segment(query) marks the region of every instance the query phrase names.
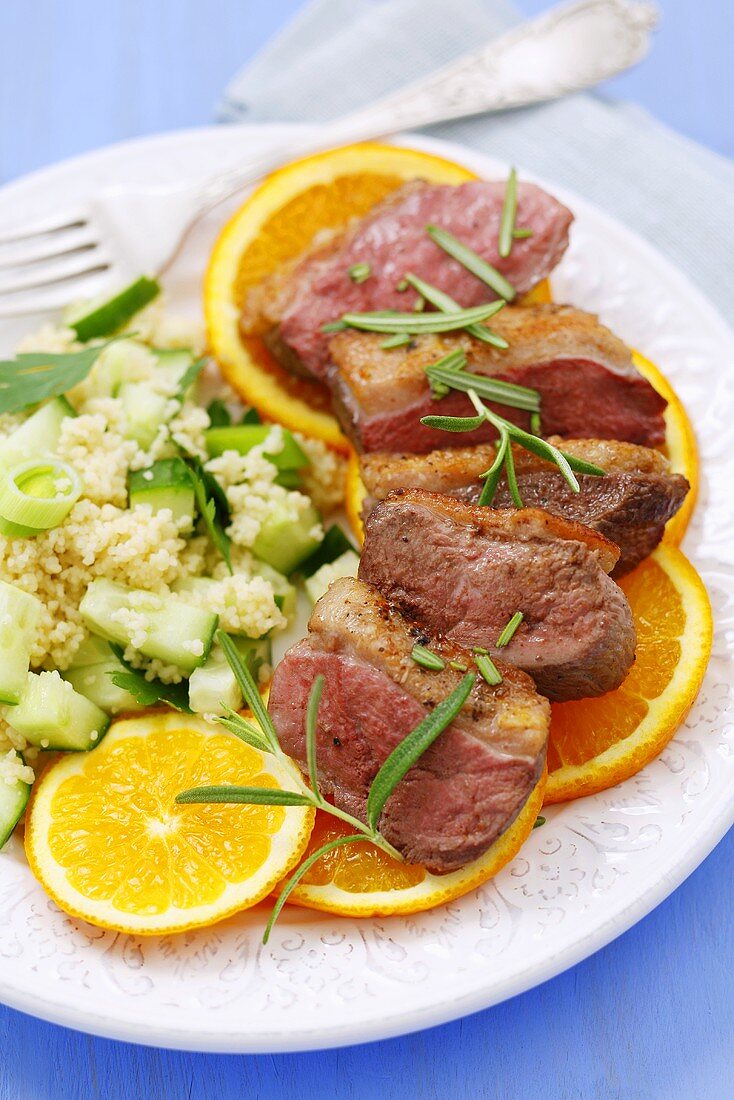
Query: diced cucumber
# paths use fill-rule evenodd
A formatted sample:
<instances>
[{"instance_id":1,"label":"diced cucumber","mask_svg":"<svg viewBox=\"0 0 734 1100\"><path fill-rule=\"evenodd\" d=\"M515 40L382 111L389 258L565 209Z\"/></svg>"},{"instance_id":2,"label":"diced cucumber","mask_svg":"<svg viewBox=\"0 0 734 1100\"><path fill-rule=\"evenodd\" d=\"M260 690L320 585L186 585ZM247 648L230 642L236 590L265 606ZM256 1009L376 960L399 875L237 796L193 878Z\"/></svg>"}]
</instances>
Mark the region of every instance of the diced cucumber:
<instances>
[{"instance_id":1,"label":"diced cucumber","mask_svg":"<svg viewBox=\"0 0 734 1100\"><path fill-rule=\"evenodd\" d=\"M166 420L168 409L169 398L152 390L148 384L141 382L125 382L119 387L118 396L122 403L126 424L125 437L136 441L143 450L149 449L156 437L160 427Z\"/></svg>"},{"instance_id":2,"label":"diced cucumber","mask_svg":"<svg viewBox=\"0 0 734 1100\"><path fill-rule=\"evenodd\" d=\"M297 593L296 587L281 573L265 562L255 562L253 566L253 572L269 582L273 588L275 603L287 619L291 619L295 612L296 607Z\"/></svg>"},{"instance_id":3,"label":"diced cucumber","mask_svg":"<svg viewBox=\"0 0 734 1100\"><path fill-rule=\"evenodd\" d=\"M313 605L323 596L334 581L342 577L356 577L359 566L359 557L354 551L350 549L333 561L323 565L311 576L305 581L304 588Z\"/></svg>"},{"instance_id":4,"label":"diced cucumber","mask_svg":"<svg viewBox=\"0 0 734 1100\"><path fill-rule=\"evenodd\" d=\"M13 705L18 703L25 689L32 648L35 642L43 605L36 597L4 581L0 581L0 703Z\"/></svg>"},{"instance_id":5,"label":"diced cucumber","mask_svg":"<svg viewBox=\"0 0 734 1100\"><path fill-rule=\"evenodd\" d=\"M127 671L112 651L109 642L94 635L88 635L79 648L70 667L63 674L64 678L70 682L75 690L89 699L108 714L115 715L120 713L135 712L146 709L131 693L113 683L111 675Z\"/></svg>"},{"instance_id":6,"label":"diced cucumber","mask_svg":"<svg viewBox=\"0 0 734 1100\"><path fill-rule=\"evenodd\" d=\"M63 420L78 415L65 397L59 396L42 405L33 413L0 444L0 463L7 466L41 455L47 455L55 450L60 437Z\"/></svg>"},{"instance_id":7,"label":"diced cucumber","mask_svg":"<svg viewBox=\"0 0 734 1100\"><path fill-rule=\"evenodd\" d=\"M147 469L129 472L128 477L129 502L132 509L139 504L149 504L155 513L166 507L172 511L174 520L182 520L186 518L193 523L195 508L195 499L194 490L188 468L180 457L157 460Z\"/></svg>"},{"instance_id":8,"label":"diced cucumber","mask_svg":"<svg viewBox=\"0 0 734 1100\"><path fill-rule=\"evenodd\" d=\"M34 745L56 751L85 751L94 747L105 733L110 721L102 709L78 692L56 672L44 672L37 674L29 671L25 689L20 701L15 707L2 707L2 715L10 726Z\"/></svg>"},{"instance_id":9,"label":"diced cucumber","mask_svg":"<svg viewBox=\"0 0 734 1100\"><path fill-rule=\"evenodd\" d=\"M134 315L151 302L161 291L158 281L141 276L111 298L86 304L71 315L67 312L65 321L76 333L79 340L83 342L113 334L126 325Z\"/></svg>"},{"instance_id":10,"label":"diced cucumber","mask_svg":"<svg viewBox=\"0 0 734 1100\"><path fill-rule=\"evenodd\" d=\"M159 371L166 373L171 382L173 388L178 388L186 372L195 362L194 356L190 349L156 349L155 354L157 358Z\"/></svg>"},{"instance_id":11,"label":"diced cucumber","mask_svg":"<svg viewBox=\"0 0 734 1100\"><path fill-rule=\"evenodd\" d=\"M320 546L299 566L299 573L306 578L311 576L324 565L334 561L348 551L359 552L338 524L333 524L326 532Z\"/></svg>"},{"instance_id":12,"label":"diced cucumber","mask_svg":"<svg viewBox=\"0 0 734 1100\"><path fill-rule=\"evenodd\" d=\"M87 627L94 633L124 646L132 645L145 655L175 665L185 674L189 674L206 661L218 621L217 615L190 605L175 596L159 595L142 590L136 590L105 579L97 579L90 584L80 604L80 612ZM139 634L145 636L141 644L136 644Z\"/></svg>"},{"instance_id":13,"label":"diced cucumber","mask_svg":"<svg viewBox=\"0 0 734 1100\"><path fill-rule=\"evenodd\" d=\"M264 520L252 547L252 552L259 558L280 572L287 575L294 571L316 548L322 540L320 533L320 517L313 504L308 504L295 515L292 506L278 504Z\"/></svg>"},{"instance_id":14,"label":"diced cucumber","mask_svg":"<svg viewBox=\"0 0 734 1100\"><path fill-rule=\"evenodd\" d=\"M31 785L18 778L9 782L0 777L0 851L2 849L12 834L25 809L29 799L31 789Z\"/></svg>"},{"instance_id":15,"label":"diced cucumber","mask_svg":"<svg viewBox=\"0 0 734 1100\"><path fill-rule=\"evenodd\" d=\"M272 430L272 425L252 424L242 424L234 426L212 427L205 432L205 444L210 457L216 457L229 450L244 454L248 453L252 448L265 442ZM264 451L265 456L281 471L291 471L300 470L309 465L308 458L289 430L283 428L282 433L283 444L282 449L272 452Z\"/></svg>"},{"instance_id":16,"label":"diced cucumber","mask_svg":"<svg viewBox=\"0 0 734 1100\"><path fill-rule=\"evenodd\" d=\"M235 676L222 650L215 645L206 664L193 672L189 681L189 704L194 712L204 714L225 714L226 708L237 710L243 706L243 697ZM256 640L237 637L236 644L243 661L257 682L260 669L264 664L271 665L272 657L270 640L266 638Z\"/></svg>"}]
</instances>

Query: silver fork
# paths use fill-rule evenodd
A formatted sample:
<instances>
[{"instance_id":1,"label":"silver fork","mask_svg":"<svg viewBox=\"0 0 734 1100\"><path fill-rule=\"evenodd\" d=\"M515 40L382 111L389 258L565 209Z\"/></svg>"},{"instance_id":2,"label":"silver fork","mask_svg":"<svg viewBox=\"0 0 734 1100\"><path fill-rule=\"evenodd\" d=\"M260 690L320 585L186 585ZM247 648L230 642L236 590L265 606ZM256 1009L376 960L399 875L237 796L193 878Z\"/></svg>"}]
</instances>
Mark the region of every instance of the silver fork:
<instances>
[{"instance_id":1,"label":"silver fork","mask_svg":"<svg viewBox=\"0 0 734 1100\"><path fill-rule=\"evenodd\" d=\"M57 310L75 299L91 296L120 277L120 270L166 274L194 228L210 211L286 161L341 144L382 137L444 121L543 102L592 86L632 66L646 54L658 14L653 4L628 0L586 0L556 7L431 74L366 107L332 121L297 142L274 144L266 153L202 184L141 190L106 188L82 204L19 227L0 227L0 319Z\"/></svg>"}]
</instances>

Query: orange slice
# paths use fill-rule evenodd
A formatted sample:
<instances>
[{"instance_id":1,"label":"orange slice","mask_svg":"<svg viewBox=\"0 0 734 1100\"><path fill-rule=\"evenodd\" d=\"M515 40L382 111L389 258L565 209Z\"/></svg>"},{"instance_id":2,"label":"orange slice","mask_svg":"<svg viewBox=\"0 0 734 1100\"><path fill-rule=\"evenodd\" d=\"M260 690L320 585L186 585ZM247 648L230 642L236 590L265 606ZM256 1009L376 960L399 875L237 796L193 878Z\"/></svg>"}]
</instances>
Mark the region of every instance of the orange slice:
<instances>
[{"instance_id":1,"label":"orange slice","mask_svg":"<svg viewBox=\"0 0 734 1100\"><path fill-rule=\"evenodd\" d=\"M553 705L548 761L549 773L545 802L554 803L599 792L632 776L654 758L669 741L695 699L704 676L712 645L712 617L708 596L699 575L679 550L664 544L620 583L631 604L638 640L635 664L620 688L601 697Z\"/></svg>"},{"instance_id":2,"label":"orange slice","mask_svg":"<svg viewBox=\"0 0 734 1100\"><path fill-rule=\"evenodd\" d=\"M337 914L362 917L415 913L439 906L469 892L495 876L517 853L532 831L542 804L545 774L538 783L517 819L483 856L457 871L444 875L433 875L422 866L397 861L367 841L346 845L329 853L317 861L289 896L288 903ZM330 815L317 812L313 834L304 858L324 843L352 831Z\"/></svg>"},{"instance_id":3,"label":"orange slice","mask_svg":"<svg viewBox=\"0 0 734 1100\"><path fill-rule=\"evenodd\" d=\"M71 754L49 767L35 786L26 824L26 850L31 868L46 891L65 912L102 927L140 935L179 932L211 923L260 902L300 859L308 841L315 813L311 808L228 805L176 805L175 795L192 786L229 783L295 789L292 776L281 764L193 715L156 714L115 723L101 744L89 753Z\"/></svg>"},{"instance_id":4,"label":"orange slice","mask_svg":"<svg viewBox=\"0 0 734 1100\"><path fill-rule=\"evenodd\" d=\"M468 169L437 156L403 147L367 143L330 150L295 162L270 175L225 225L214 247L205 277L204 308L211 348L231 386L266 418L317 438L344 452L350 448L330 410L329 392L322 385L290 375L271 357L260 340L241 338L238 325L242 304L249 289L290 259L303 251L320 231L343 227L351 218L361 216L410 178L454 185L477 177Z\"/></svg>"},{"instance_id":5,"label":"orange slice","mask_svg":"<svg viewBox=\"0 0 734 1100\"><path fill-rule=\"evenodd\" d=\"M665 541L679 546L687 527L697 500L699 484L699 464L698 451L694 431L682 402L667 379L655 365L636 351L632 351L633 361L639 371L668 402L664 416L666 425L666 440L664 449L670 462L672 471L685 475L691 487L681 508L666 526Z\"/></svg>"}]
</instances>

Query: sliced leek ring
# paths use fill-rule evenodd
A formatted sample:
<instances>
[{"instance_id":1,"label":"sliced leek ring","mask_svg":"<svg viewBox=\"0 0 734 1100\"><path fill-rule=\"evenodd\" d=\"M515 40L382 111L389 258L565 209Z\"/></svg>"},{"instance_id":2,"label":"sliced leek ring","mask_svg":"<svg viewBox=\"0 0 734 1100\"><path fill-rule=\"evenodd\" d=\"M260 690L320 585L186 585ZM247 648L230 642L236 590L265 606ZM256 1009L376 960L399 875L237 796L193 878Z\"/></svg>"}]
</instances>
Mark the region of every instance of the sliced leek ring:
<instances>
[{"instance_id":1,"label":"sliced leek ring","mask_svg":"<svg viewBox=\"0 0 734 1100\"><path fill-rule=\"evenodd\" d=\"M75 469L67 463L53 456L17 464L6 470L0 470L0 530L14 537L29 537L57 526L64 520L81 494L81 482Z\"/></svg>"}]
</instances>

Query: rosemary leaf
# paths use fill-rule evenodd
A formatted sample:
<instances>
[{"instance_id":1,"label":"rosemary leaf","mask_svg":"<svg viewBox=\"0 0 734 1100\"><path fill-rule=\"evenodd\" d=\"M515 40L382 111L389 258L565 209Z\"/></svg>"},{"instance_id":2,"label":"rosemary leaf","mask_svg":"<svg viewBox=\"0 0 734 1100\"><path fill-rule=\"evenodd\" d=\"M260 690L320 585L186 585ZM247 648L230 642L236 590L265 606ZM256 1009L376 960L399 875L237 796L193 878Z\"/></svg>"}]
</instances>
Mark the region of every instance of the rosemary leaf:
<instances>
[{"instance_id":1,"label":"rosemary leaf","mask_svg":"<svg viewBox=\"0 0 734 1100\"><path fill-rule=\"evenodd\" d=\"M524 227L514 228L512 235L514 239L518 240L531 238L534 234L532 229Z\"/></svg>"},{"instance_id":2,"label":"rosemary leaf","mask_svg":"<svg viewBox=\"0 0 734 1100\"><path fill-rule=\"evenodd\" d=\"M324 324L323 324L320 331L325 334L328 334L343 331L348 327L343 321L340 320Z\"/></svg>"},{"instance_id":3,"label":"rosemary leaf","mask_svg":"<svg viewBox=\"0 0 734 1100\"><path fill-rule=\"evenodd\" d=\"M345 325L362 330L386 333L408 333L412 334L439 333L453 331L465 328L471 324L485 320L497 311L495 302L450 313L385 312L345 313L341 319Z\"/></svg>"},{"instance_id":4,"label":"rosemary leaf","mask_svg":"<svg viewBox=\"0 0 734 1100\"><path fill-rule=\"evenodd\" d=\"M467 417L455 417L435 415L428 415L421 418L420 423L429 427L452 432L466 432L475 430L482 426L485 418L483 416Z\"/></svg>"},{"instance_id":5,"label":"rosemary leaf","mask_svg":"<svg viewBox=\"0 0 734 1100\"><path fill-rule=\"evenodd\" d=\"M405 281L414 287L420 295L441 312L450 313L457 312L462 308L456 301L443 291L429 283L408 272ZM493 332L483 324L468 325L466 331L477 339L490 345L504 350L510 346L504 338ZM505 305L504 300L500 300L496 305L495 313L499 312Z\"/></svg>"},{"instance_id":6,"label":"rosemary leaf","mask_svg":"<svg viewBox=\"0 0 734 1100\"><path fill-rule=\"evenodd\" d=\"M540 397L537 391L490 377L469 372L463 373L449 370L438 362L425 367L429 382L443 383L453 389L467 393L471 390L490 401L531 412L539 410L540 404Z\"/></svg>"},{"instance_id":7,"label":"rosemary leaf","mask_svg":"<svg viewBox=\"0 0 734 1100\"><path fill-rule=\"evenodd\" d=\"M510 171L505 191L500 223L498 245L499 256L506 259L510 254L512 248L517 208L517 172L513 166Z\"/></svg>"},{"instance_id":8,"label":"rosemary leaf","mask_svg":"<svg viewBox=\"0 0 734 1100\"><path fill-rule=\"evenodd\" d=\"M466 672L468 667L467 665L461 662L455 661L450 661L449 666L453 669L462 672Z\"/></svg>"},{"instance_id":9,"label":"rosemary leaf","mask_svg":"<svg viewBox=\"0 0 734 1100\"><path fill-rule=\"evenodd\" d=\"M371 785L367 802L367 817L370 828L376 831L379 818L388 799L398 784L409 770L459 713L467 700L476 681L474 673L467 673L453 691L404 738L382 764Z\"/></svg>"},{"instance_id":10,"label":"rosemary leaf","mask_svg":"<svg viewBox=\"0 0 734 1100\"><path fill-rule=\"evenodd\" d=\"M507 646L514 636L524 617L523 612L517 611L512 616L501 632L496 643L497 648L503 648Z\"/></svg>"},{"instance_id":11,"label":"rosemary leaf","mask_svg":"<svg viewBox=\"0 0 734 1100\"><path fill-rule=\"evenodd\" d=\"M218 716L214 720L250 746L264 752L271 752L270 745L256 726L231 709L226 707L226 716Z\"/></svg>"},{"instance_id":12,"label":"rosemary leaf","mask_svg":"<svg viewBox=\"0 0 734 1100\"><path fill-rule=\"evenodd\" d=\"M175 801L180 804L206 804L210 803L225 804L262 805L283 806L307 806L313 804L312 799L303 794L278 788L263 788L231 785L233 786L203 786L189 789L177 795Z\"/></svg>"},{"instance_id":13,"label":"rosemary leaf","mask_svg":"<svg viewBox=\"0 0 734 1100\"><path fill-rule=\"evenodd\" d=\"M239 685L246 702L270 747L270 753L276 753L280 750L276 731L250 670L245 665L235 644L227 634L220 629L216 633L216 639L222 649Z\"/></svg>"},{"instance_id":14,"label":"rosemary leaf","mask_svg":"<svg viewBox=\"0 0 734 1100\"><path fill-rule=\"evenodd\" d=\"M262 942L266 945L273 928L290 894L301 879L319 859L329 852L344 845L360 841L369 841L370 837L360 834L352 834L344 837L340 837L328 842L311 854L297 869L288 881L279 896L272 910L264 931Z\"/></svg>"},{"instance_id":15,"label":"rosemary leaf","mask_svg":"<svg viewBox=\"0 0 734 1100\"><path fill-rule=\"evenodd\" d=\"M386 350L410 344L412 340L412 336L408 333L398 333L393 336L388 337L385 341L381 342L380 347L381 349Z\"/></svg>"},{"instance_id":16,"label":"rosemary leaf","mask_svg":"<svg viewBox=\"0 0 734 1100\"><path fill-rule=\"evenodd\" d=\"M370 264L365 262L356 263L349 267L348 272L349 277L355 284L360 284L366 281L372 273L372 269Z\"/></svg>"},{"instance_id":17,"label":"rosemary leaf","mask_svg":"<svg viewBox=\"0 0 734 1100\"><path fill-rule=\"evenodd\" d=\"M315 679L310 689L306 714L306 744L308 772L312 791L319 802L323 801L319 790L316 757L316 740L318 717L318 712L325 681L324 676L320 673Z\"/></svg>"},{"instance_id":18,"label":"rosemary leaf","mask_svg":"<svg viewBox=\"0 0 734 1100\"><path fill-rule=\"evenodd\" d=\"M446 230L438 226L429 225L425 228L432 240L442 249L474 275L486 284L500 297L509 302L516 297L516 290L501 273L471 249Z\"/></svg>"},{"instance_id":19,"label":"rosemary leaf","mask_svg":"<svg viewBox=\"0 0 734 1100\"><path fill-rule=\"evenodd\" d=\"M488 471L482 476L485 480L478 501L478 506L491 506L503 471L507 451L510 446L508 433L502 433L497 449L497 454L494 462Z\"/></svg>"},{"instance_id":20,"label":"rosemary leaf","mask_svg":"<svg viewBox=\"0 0 734 1100\"><path fill-rule=\"evenodd\" d=\"M438 671L443 670L446 666L446 662L438 655L423 645L415 644L411 652L411 657L414 662L424 668L430 670Z\"/></svg>"},{"instance_id":21,"label":"rosemary leaf","mask_svg":"<svg viewBox=\"0 0 734 1100\"><path fill-rule=\"evenodd\" d=\"M502 677L495 665L490 656L486 654L475 653L475 663L478 670L486 682L491 686L496 686L502 682Z\"/></svg>"},{"instance_id":22,"label":"rosemary leaf","mask_svg":"<svg viewBox=\"0 0 734 1100\"><path fill-rule=\"evenodd\" d=\"M505 457L505 472L512 501L517 509L522 509L524 505L519 489L516 476L513 453L508 441Z\"/></svg>"}]
</instances>

